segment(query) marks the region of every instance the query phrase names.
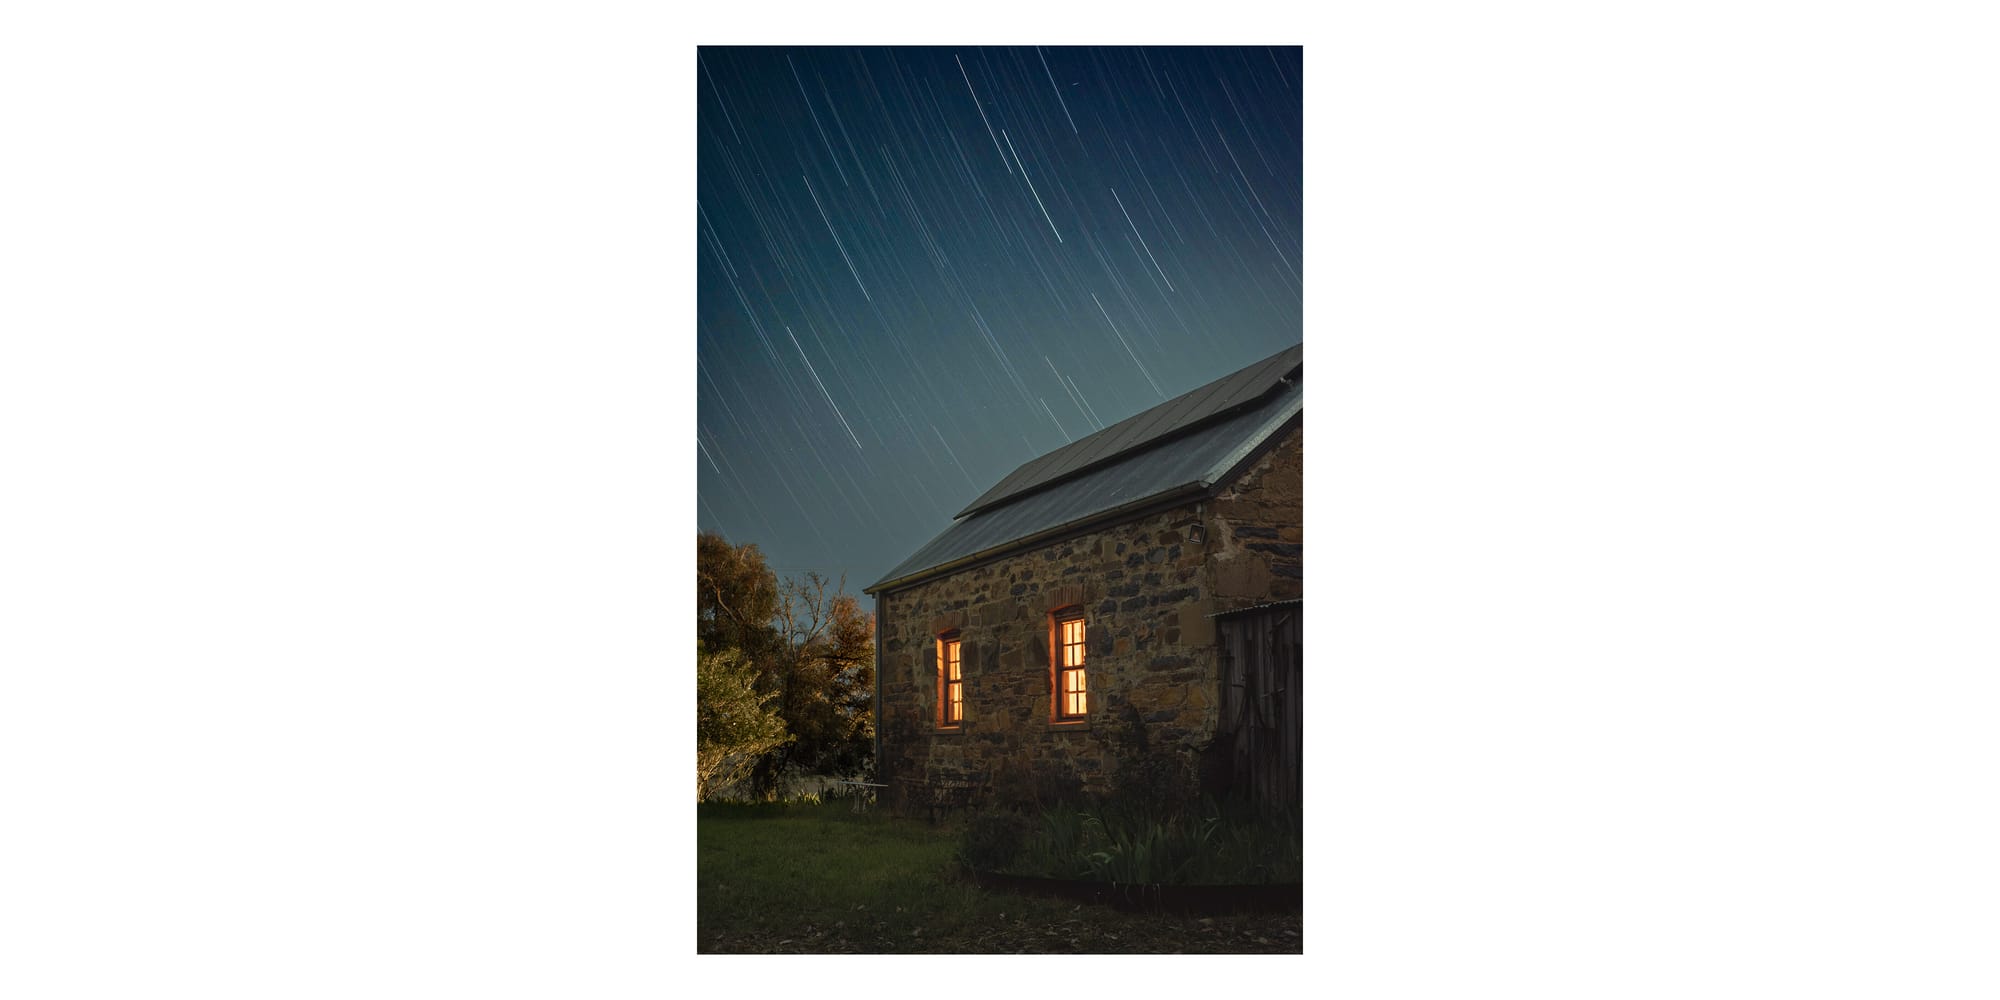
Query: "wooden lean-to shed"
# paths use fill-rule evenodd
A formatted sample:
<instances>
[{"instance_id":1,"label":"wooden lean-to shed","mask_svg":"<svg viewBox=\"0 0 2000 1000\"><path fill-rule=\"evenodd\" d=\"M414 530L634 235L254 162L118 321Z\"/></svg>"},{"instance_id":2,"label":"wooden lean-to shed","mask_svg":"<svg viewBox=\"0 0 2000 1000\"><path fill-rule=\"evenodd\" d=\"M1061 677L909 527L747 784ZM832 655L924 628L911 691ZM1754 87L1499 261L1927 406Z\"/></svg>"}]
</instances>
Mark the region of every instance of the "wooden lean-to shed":
<instances>
[{"instance_id":1,"label":"wooden lean-to shed","mask_svg":"<svg viewBox=\"0 0 2000 1000\"><path fill-rule=\"evenodd\" d=\"M1292 806L1300 795L1303 568L1303 350L1297 345L1023 464L968 505L942 532L865 590L875 598L877 619L877 777L889 802L904 810L993 799L1020 802L1082 793L1169 796L1233 793L1268 806Z\"/></svg>"}]
</instances>

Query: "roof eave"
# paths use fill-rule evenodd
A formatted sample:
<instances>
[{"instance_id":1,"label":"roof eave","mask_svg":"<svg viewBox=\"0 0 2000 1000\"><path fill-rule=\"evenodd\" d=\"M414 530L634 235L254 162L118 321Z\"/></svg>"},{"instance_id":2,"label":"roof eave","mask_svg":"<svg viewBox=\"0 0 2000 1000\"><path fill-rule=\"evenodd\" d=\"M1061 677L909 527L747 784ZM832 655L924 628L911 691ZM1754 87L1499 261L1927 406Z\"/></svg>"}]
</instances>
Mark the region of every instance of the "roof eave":
<instances>
[{"instance_id":1,"label":"roof eave","mask_svg":"<svg viewBox=\"0 0 2000 1000\"><path fill-rule=\"evenodd\" d=\"M1169 507L1212 492L1217 483L1209 481L1194 481L1092 514L894 579L880 581L864 589L864 594L879 595L979 564L1085 532L1106 523L1124 520L1148 509Z\"/></svg>"}]
</instances>

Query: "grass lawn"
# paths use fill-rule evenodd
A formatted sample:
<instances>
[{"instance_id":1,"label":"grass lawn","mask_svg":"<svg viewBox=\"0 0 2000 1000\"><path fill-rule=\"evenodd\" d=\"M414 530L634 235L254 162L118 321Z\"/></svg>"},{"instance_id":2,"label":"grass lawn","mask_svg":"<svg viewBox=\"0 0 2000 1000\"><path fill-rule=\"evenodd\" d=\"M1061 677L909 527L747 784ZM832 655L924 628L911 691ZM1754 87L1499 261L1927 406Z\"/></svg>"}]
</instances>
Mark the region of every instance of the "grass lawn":
<instances>
[{"instance_id":1,"label":"grass lawn","mask_svg":"<svg viewBox=\"0 0 2000 1000\"><path fill-rule=\"evenodd\" d=\"M701 953L1172 953L1302 953L1301 914L1232 914L1209 917L1139 913L978 888L957 874L957 826L850 813L845 806L702 804L697 819L697 951Z\"/></svg>"}]
</instances>

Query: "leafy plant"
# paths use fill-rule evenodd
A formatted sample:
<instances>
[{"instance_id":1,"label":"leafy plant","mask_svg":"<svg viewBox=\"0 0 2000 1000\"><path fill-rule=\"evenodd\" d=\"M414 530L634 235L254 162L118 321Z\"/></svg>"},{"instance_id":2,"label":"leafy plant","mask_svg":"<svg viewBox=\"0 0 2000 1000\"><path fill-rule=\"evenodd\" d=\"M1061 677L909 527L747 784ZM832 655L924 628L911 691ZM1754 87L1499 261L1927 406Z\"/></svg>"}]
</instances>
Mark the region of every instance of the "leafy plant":
<instances>
[{"instance_id":1,"label":"leafy plant","mask_svg":"<svg viewBox=\"0 0 2000 1000\"><path fill-rule=\"evenodd\" d=\"M747 774L761 756L793 739L771 703L777 696L757 691L756 672L736 649L710 652L698 642L697 701L697 800L706 800L713 791Z\"/></svg>"},{"instance_id":2,"label":"leafy plant","mask_svg":"<svg viewBox=\"0 0 2000 1000\"><path fill-rule=\"evenodd\" d=\"M962 837L959 855L962 862L975 869L988 871L1001 870L1014 863L1024 842L1033 832L1032 822L1025 817L1013 812L999 811L982 813L968 821Z\"/></svg>"},{"instance_id":3,"label":"leafy plant","mask_svg":"<svg viewBox=\"0 0 2000 1000\"><path fill-rule=\"evenodd\" d=\"M1007 852L990 848L995 832L983 828L976 835L986 839L986 850L961 852L969 865L1011 874L1122 883L1173 884L1253 884L1298 882L1302 872L1302 830L1295 813L1274 818L1230 811L1211 801L1188 810L1164 812L1121 801L1084 808L1062 805L1046 809ZM975 831L967 829L968 845Z\"/></svg>"}]
</instances>

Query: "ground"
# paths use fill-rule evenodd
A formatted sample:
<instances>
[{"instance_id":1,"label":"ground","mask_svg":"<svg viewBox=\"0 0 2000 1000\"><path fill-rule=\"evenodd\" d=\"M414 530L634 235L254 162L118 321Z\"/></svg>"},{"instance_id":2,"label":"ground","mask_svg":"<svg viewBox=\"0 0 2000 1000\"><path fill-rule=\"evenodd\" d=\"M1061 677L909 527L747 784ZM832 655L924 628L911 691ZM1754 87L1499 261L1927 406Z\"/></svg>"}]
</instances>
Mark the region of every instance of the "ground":
<instances>
[{"instance_id":1,"label":"ground","mask_svg":"<svg viewBox=\"0 0 2000 1000\"><path fill-rule=\"evenodd\" d=\"M1137 913L979 888L962 877L953 858L958 836L954 825L854 814L843 806L751 806L703 805L697 816L697 951L703 953L1302 953L1302 917L1300 913L1196 916Z\"/></svg>"}]
</instances>

